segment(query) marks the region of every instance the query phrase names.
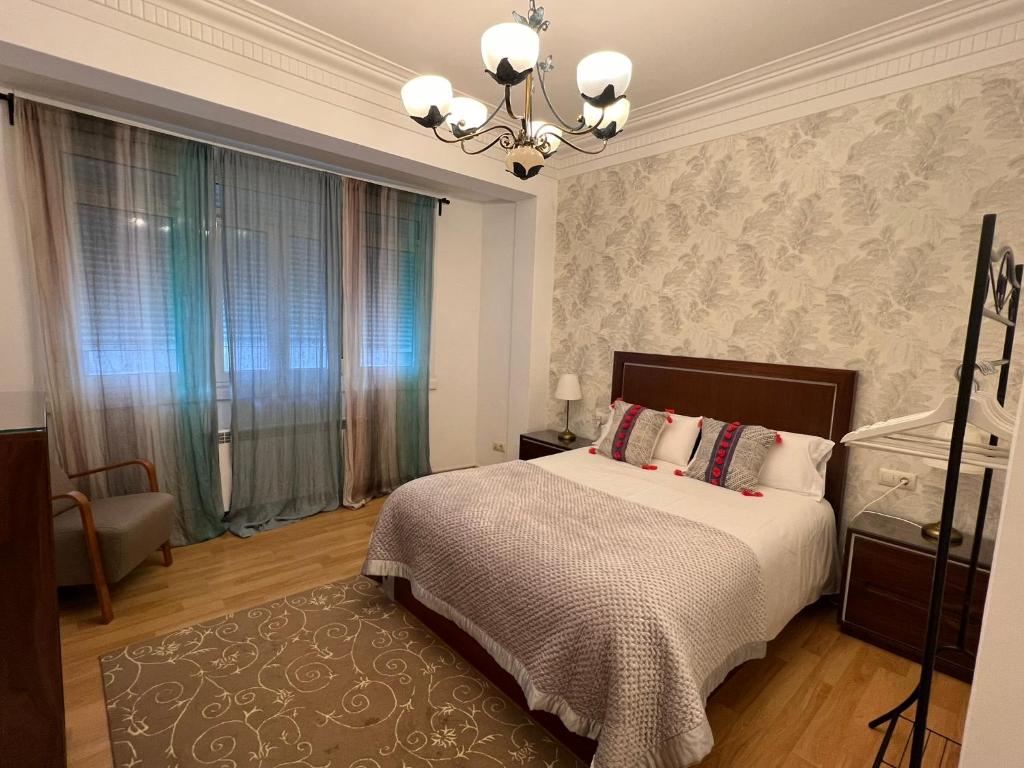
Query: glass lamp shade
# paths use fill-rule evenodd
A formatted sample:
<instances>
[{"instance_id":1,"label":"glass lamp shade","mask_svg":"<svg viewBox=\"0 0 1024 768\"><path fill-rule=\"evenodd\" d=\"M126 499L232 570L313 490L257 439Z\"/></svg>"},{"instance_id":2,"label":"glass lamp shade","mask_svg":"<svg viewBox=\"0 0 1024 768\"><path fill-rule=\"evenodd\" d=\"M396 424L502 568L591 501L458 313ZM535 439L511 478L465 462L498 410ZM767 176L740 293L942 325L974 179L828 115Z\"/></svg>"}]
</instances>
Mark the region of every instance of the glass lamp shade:
<instances>
[{"instance_id":1,"label":"glass lamp shade","mask_svg":"<svg viewBox=\"0 0 1024 768\"><path fill-rule=\"evenodd\" d=\"M510 22L492 26L484 32L481 38L481 54L487 73L501 85L515 85L523 81L535 65L539 55L540 43L538 34L528 26L514 22Z\"/></svg>"},{"instance_id":2,"label":"glass lamp shade","mask_svg":"<svg viewBox=\"0 0 1024 768\"><path fill-rule=\"evenodd\" d=\"M410 80L401 88L401 95L404 107L411 118L425 127L433 128L442 124L450 110L453 96L450 82L445 78L434 75L425 75Z\"/></svg>"},{"instance_id":3,"label":"glass lamp shade","mask_svg":"<svg viewBox=\"0 0 1024 768\"><path fill-rule=\"evenodd\" d=\"M577 66L577 84L584 100L596 107L608 106L625 94L631 79L632 69L631 60L623 54L612 51L600 51L584 57Z\"/></svg>"},{"instance_id":4,"label":"glass lamp shade","mask_svg":"<svg viewBox=\"0 0 1024 768\"><path fill-rule=\"evenodd\" d=\"M450 113L447 119L452 132L455 136L460 137L467 135L483 125L486 121L488 116L487 107L482 103L472 98L456 97L451 100Z\"/></svg>"},{"instance_id":5,"label":"glass lamp shade","mask_svg":"<svg viewBox=\"0 0 1024 768\"><path fill-rule=\"evenodd\" d=\"M562 130L558 127L544 121L532 121L530 127L530 131L538 146L542 144L546 139L547 145L547 149L540 149L545 158L549 157L555 153L561 144L561 140Z\"/></svg>"},{"instance_id":6,"label":"glass lamp shade","mask_svg":"<svg viewBox=\"0 0 1024 768\"><path fill-rule=\"evenodd\" d=\"M585 124L592 127L594 135L603 140L610 139L622 130L627 122L630 110L630 101L624 97L604 108L602 119L602 109L585 102L583 113Z\"/></svg>"}]
</instances>

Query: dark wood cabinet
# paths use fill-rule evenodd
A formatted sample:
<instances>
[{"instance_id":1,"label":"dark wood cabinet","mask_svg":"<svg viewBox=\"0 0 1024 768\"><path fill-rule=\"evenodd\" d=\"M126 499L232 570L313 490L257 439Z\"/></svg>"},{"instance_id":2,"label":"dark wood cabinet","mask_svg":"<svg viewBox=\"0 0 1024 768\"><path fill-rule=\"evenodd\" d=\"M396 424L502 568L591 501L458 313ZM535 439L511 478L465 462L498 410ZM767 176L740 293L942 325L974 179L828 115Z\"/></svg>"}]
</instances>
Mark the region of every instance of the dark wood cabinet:
<instances>
[{"instance_id":1,"label":"dark wood cabinet","mask_svg":"<svg viewBox=\"0 0 1024 768\"><path fill-rule=\"evenodd\" d=\"M65 766L64 713L57 598L55 582L47 439L42 393L0 393L0 585L0 765L54 768Z\"/></svg>"},{"instance_id":2,"label":"dark wood cabinet","mask_svg":"<svg viewBox=\"0 0 1024 768\"><path fill-rule=\"evenodd\" d=\"M923 647L934 562L934 543L922 537L917 525L867 512L858 516L850 525L847 532L840 622L842 631L919 662ZM982 546L982 564L977 573L966 635L968 653L945 651L940 653L936 667L941 671L967 681L971 681L979 638L993 545L987 541ZM958 632L971 548L970 536L965 542L953 548L948 568L939 646L954 644Z\"/></svg>"},{"instance_id":3,"label":"dark wood cabinet","mask_svg":"<svg viewBox=\"0 0 1024 768\"><path fill-rule=\"evenodd\" d=\"M543 430L535 432L525 433L520 436L519 451L519 460L529 460L587 446L592 443L594 439L577 436L574 441L566 443L558 439L559 432L555 430Z\"/></svg>"}]
</instances>

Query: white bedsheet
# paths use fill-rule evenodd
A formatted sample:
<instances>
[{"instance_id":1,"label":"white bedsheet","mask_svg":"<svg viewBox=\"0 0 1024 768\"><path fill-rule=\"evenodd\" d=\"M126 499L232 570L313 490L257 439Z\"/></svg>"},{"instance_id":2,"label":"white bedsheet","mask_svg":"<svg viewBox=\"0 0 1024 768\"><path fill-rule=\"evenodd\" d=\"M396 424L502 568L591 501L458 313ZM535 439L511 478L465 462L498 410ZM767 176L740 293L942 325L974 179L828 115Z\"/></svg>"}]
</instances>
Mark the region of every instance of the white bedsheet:
<instances>
[{"instance_id":1,"label":"white bedsheet","mask_svg":"<svg viewBox=\"0 0 1024 768\"><path fill-rule=\"evenodd\" d=\"M715 527L734 535L750 547L759 560L765 585L769 637L774 638L800 610L833 588L836 535L834 514L830 503L792 492L762 487L763 497L749 497L693 479L674 475L675 465L657 461L658 470L647 470L589 453L586 447L532 460L535 464L551 472L618 497Z\"/></svg>"}]
</instances>

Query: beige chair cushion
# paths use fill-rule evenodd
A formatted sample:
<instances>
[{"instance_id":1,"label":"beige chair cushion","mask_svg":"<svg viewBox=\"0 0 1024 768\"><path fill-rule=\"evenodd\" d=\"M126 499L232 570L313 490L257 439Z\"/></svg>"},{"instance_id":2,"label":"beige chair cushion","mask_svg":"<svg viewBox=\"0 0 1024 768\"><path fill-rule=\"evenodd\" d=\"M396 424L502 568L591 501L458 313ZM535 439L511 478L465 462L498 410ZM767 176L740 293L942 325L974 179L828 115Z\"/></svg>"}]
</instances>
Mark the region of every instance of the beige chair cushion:
<instances>
[{"instance_id":1,"label":"beige chair cushion","mask_svg":"<svg viewBox=\"0 0 1024 768\"><path fill-rule=\"evenodd\" d=\"M109 584L119 581L170 538L175 511L175 497L164 493L144 493L92 500L92 511L101 550L106 580ZM75 507L54 517L55 556L58 585L63 586L93 583L79 508Z\"/></svg>"}]
</instances>

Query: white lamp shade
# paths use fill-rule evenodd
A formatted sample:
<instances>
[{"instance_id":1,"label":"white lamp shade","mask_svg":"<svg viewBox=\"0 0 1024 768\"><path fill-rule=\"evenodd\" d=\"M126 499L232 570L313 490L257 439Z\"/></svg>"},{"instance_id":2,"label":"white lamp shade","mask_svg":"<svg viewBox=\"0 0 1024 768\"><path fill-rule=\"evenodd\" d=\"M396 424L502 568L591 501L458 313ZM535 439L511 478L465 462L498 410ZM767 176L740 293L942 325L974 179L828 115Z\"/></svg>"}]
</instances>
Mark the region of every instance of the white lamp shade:
<instances>
[{"instance_id":1,"label":"white lamp shade","mask_svg":"<svg viewBox=\"0 0 1024 768\"><path fill-rule=\"evenodd\" d=\"M615 133L621 132L628 119L630 110L630 103L628 99L623 98L603 109L604 115L602 119L602 109L585 102L583 114L586 125L596 130L600 138L609 138L613 135L601 135L601 132L606 132L610 129L611 123L615 122Z\"/></svg>"},{"instance_id":2,"label":"white lamp shade","mask_svg":"<svg viewBox=\"0 0 1024 768\"><path fill-rule=\"evenodd\" d=\"M577 66L577 83L580 92L587 100L594 100L598 105L608 103L625 94L631 79L632 69L631 60L623 54L612 51L600 51L584 57ZM611 92L605 93L610 86Z\"/></svg>"},{"instance_id":3,"label":"white lamp shade","mask_svg":"<svg viewBox=\"0 0 1024 768\"><path fill-rule=\"evenodd\" d=\"M562 374L558 382L554 396L558 399L573 401L582 399L582 394L579 381L577 374L568 373L570 374Z\"/></svg>"},{"instance_id":4,"label":"white lamp shade","mask_svg":"<svg viewBox=\"0 0 1024 768\"><path fill-rule=\"evenodd\" d=\"M544 152L545 156L549 156L557 150L561 143L562 130L558 127L544 121L532 121L530 127L531 134L539 145L546 139L547 143L547 148Z\"/></svg>"},{"instance_id":5,"label":"white lamp shade","mask_svg":"<svg viewBox=\"0 0 1024 768\"><path fill-rule=\"evenodd\" d=\"M486 69L495 74L501 61L505 57L516 72L523 72L534 67L539 55L540 43L538 34L527 25L514 22L509 22L492 26L484 32L481 38L481 54Z\"/></svg>"},{"instance_id":6,"label":"white lamp shade","mask_svg":"<svg viewBox=\"0 0 1024 768\"><path fill-rule=\"evenodd\" d=\"M401 88L401 96L405 109L410 116L416 118L426 118L432 106L436 106L442 116L446 115L450 110L453 95L451 83L445 78L434 75L425 75L410 80Z\"/></svg>"},{"instance_id":7,"label":"white lamp shade","mask_svg":"<svg viewBox=\"0 0 1024 768\"><path fill-rule=\"evenodd\" d=\"M454 133L456 128L465 133L471 132L485 123L488 116L487 107L482 103L472 98L456 97L451 100L450 114L447 120Z\"/></svg>"},{"instance_id":8,"label":"white lamp shade","mask_svg":"<svg viewBox=\"0 0 1024 768\"><path fill-rule=\"evenodd\" d=\"M965 443L988 445L989 436L968 423L965 435ZM950 440L953 432L953 422L943 422L936 427L934 435L946 441ZM983 475L986 468L961 462L960 469L960 475ZM929 467L946 471L949 466L945 460L924 458L923 463Z\"/></svg>"}]
</instances>

